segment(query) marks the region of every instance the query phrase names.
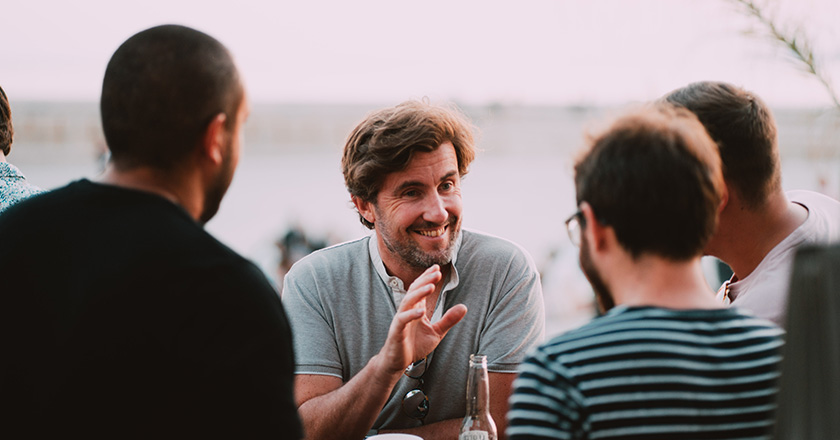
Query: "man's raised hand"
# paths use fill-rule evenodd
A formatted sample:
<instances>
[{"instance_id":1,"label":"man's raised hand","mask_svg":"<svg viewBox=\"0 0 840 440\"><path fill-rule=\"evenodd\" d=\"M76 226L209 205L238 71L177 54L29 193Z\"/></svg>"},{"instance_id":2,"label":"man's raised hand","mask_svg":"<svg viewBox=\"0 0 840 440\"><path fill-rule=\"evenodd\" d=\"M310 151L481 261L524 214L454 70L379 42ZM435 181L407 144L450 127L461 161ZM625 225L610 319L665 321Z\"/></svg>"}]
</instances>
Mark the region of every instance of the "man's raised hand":
<instances>
[{"instance_id":1,"label":"man's raised hand","mask_svg":"<svg viewBox=\"0 0 840 440\"><path fill-rule=\"evenodd\" d=\"M410 286L406 295L403 299L390 327L388 338L380 353L384 355L385 367L392 372L402 372L410 363L422 358L435 349L447 332L465 316L467 309L463 304L458 304L447 311L438 322L432 323L426 315L426 299L435 291L436 285L441 279L442 275L438 265L433 265L417 278Z\"/></svg>"}]
</instances>

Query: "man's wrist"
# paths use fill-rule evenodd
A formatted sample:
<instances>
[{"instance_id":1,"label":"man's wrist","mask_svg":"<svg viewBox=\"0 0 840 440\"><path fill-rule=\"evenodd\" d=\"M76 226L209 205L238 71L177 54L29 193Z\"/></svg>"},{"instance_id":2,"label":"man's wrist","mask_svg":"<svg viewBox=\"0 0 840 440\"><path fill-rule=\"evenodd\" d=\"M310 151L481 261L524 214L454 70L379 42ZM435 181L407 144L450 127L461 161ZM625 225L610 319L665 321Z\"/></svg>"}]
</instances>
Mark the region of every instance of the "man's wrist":
<instances>
[{"instance_id":1,"label":"man's wrist","mask_svg":"<svg viewBox=\"0 0 840 440\"><path fill-rule=\"evenodd\" d=\"M400 367L394 368L387 360L387 356L381 352L379 352L371 358L371 362L374 363L374 369L381 374L390 378L399 378L404 371L405 367Z\"/></svg>"},{"instance_id":2,"label":"man's wrist","mask_svg":"<svg viewBox=\"0 0 840 440\"><path fill-rule=\"evenodd\" d=\"M401 377L404 371L404 369L395 370L390 367L385 360L385 356L381 352L373 356L369 362L369 365L373 367L374 373L374 380L380 381L382 385L390 390L394 387Z\"/></svg>"}]
</instances>

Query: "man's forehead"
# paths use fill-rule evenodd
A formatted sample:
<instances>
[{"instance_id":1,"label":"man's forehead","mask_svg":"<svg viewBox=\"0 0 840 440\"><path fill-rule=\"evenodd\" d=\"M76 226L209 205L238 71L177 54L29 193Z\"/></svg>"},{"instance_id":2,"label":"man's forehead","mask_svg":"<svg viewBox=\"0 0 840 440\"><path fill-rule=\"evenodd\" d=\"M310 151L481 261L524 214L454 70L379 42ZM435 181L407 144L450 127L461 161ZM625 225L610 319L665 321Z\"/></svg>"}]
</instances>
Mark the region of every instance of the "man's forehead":
<instances>
[{"instance_id":1,"label":"man's forehead","mask_svg":"<svg viewBox=\"0 0 840 440\"><path fill-rule=\"evenodd\" d=\"M458 176L457 170L453 170L439 175L432 175L429 179L429 175L419 178L415 175L395 175L389 181L386 177L386 180L383 187L393 187L397 191L403 188L413 187L417 186L434 185L452 178Z\"/></svg>"},{"instance_id":2,"label":"man's forehead","mask_svg":"<svg viewBox=\"0 0 840 440\"><path fill-rule=\"evenodd\" d=\"M424 157L416 155L409 163L407 167L401 170L388 173L383 180L391 183L408 181L421 179L424 180L444 180L458 174L458 166L457 159L453 152L452 156L439 154L434 156L429 152L423 152Z\"/></svg>"}]
</instances>

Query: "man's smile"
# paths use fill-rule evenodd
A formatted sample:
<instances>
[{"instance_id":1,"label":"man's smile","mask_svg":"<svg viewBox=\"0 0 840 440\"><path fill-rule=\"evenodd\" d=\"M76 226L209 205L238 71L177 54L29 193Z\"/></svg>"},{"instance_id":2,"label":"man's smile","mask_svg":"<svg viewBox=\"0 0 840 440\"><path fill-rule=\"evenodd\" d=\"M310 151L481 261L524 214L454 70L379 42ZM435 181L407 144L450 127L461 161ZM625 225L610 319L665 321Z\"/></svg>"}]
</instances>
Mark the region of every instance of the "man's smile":
<instances>
[{"instance_id":1,"label":"man's smile","mask_svg":"<svg viewBox=\"0 0 840 440\"><path fill-rule=\"evenodd\" d=\"M415 229L414 232L427 237L438 237L443 235L446 231L449 226L445 225L434 229Z\"/></svg>"}]
</instances>

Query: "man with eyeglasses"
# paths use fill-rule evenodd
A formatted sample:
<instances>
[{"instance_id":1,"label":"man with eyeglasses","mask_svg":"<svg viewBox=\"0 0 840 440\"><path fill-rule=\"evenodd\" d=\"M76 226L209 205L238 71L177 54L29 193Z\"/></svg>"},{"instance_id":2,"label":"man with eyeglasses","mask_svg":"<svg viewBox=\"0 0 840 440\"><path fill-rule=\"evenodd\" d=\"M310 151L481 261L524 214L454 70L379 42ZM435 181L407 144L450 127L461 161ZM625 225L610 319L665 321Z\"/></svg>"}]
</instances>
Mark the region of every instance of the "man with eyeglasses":
<instances>
[{"instance_id":1,"label":"man with eyeglasses","mask_svg":"<svg viewBox=\"0 0 840 440\"><path fill-rule=\"evenodd\" d=\"M359 439L371 432L391 430L416 434L427 440L456 438L466 409L465 394L470 353L487 355L490 381L490 411L503 433L507 403L515 371L529 349L544 337L544 315L540 281L532 259L518 246L505 240L461 228L461 181L475 155L471 127L457 110L424 102L410 101L371 114L350 133L341 162L346 184L363 225L374 231L370 236L313 253L293 266L284 280L283 297L294 331L297 363L295 393L308 439Z\"/></svg>"},{"instance_id":2,"label":"man with eyeglasses","mask_svg":"<svg viewBox=\"0 0 840 440\"><path fill-rule=\"evenodd\" d=\"M643 108L618 119L606 132L594 138L584 156L574 165L578 211L567 222L570 238L580 247L579 261L606 314L537 348L523 364L514 386L507 433L510 439L599 439L770 438L783 331L770 322L727 308L716 300L703 275L700 262L705 244L714 230L725 190L717 148L692 113L667 106Z\"/></svg>"}]
</instances>

